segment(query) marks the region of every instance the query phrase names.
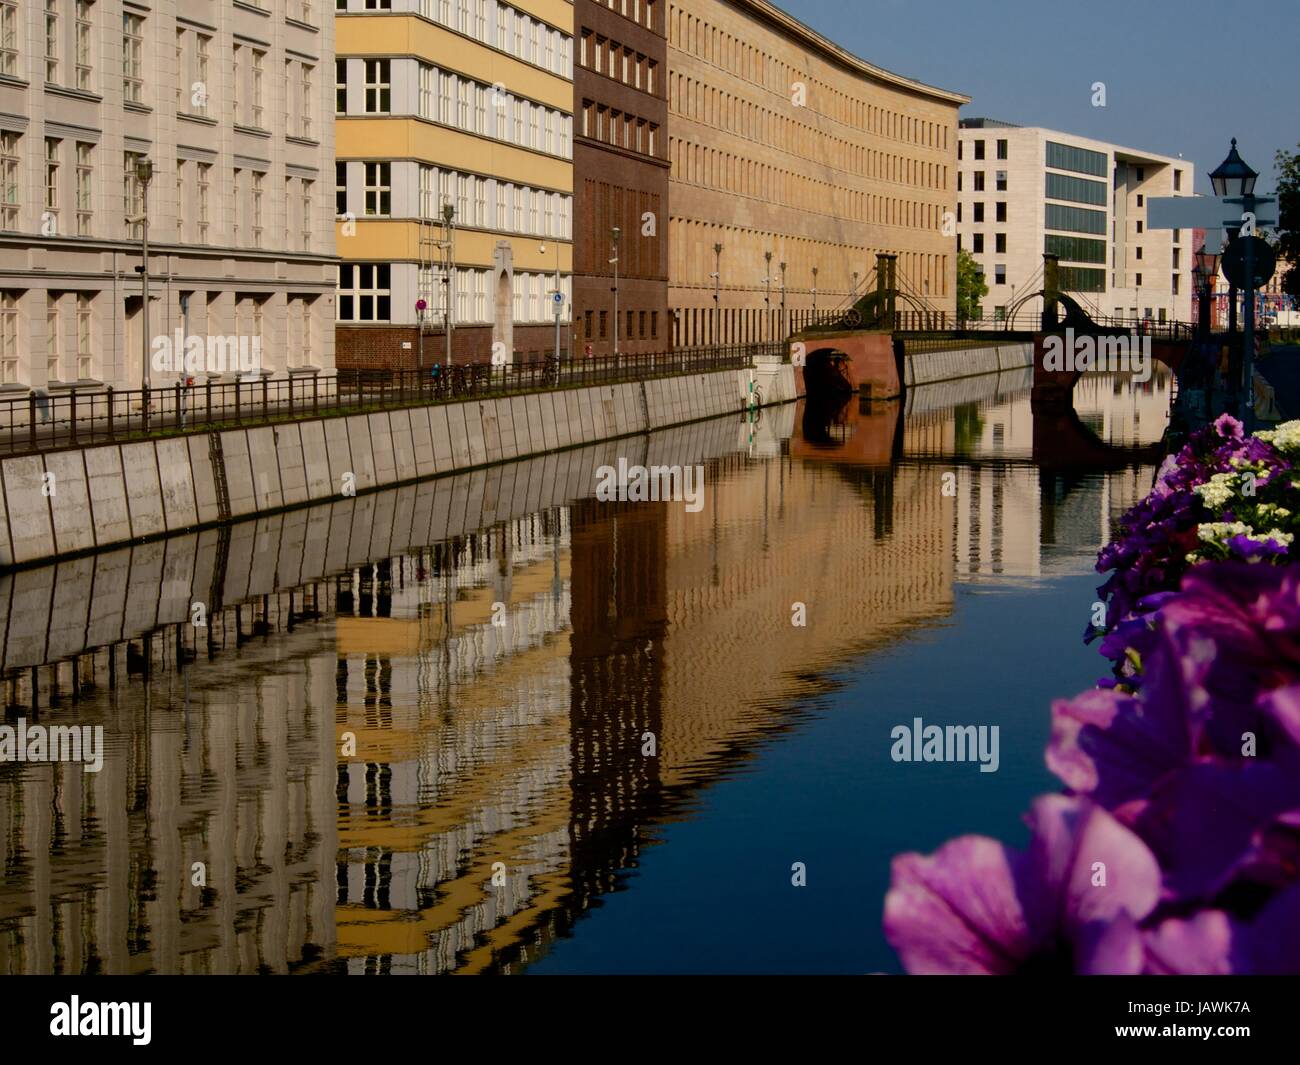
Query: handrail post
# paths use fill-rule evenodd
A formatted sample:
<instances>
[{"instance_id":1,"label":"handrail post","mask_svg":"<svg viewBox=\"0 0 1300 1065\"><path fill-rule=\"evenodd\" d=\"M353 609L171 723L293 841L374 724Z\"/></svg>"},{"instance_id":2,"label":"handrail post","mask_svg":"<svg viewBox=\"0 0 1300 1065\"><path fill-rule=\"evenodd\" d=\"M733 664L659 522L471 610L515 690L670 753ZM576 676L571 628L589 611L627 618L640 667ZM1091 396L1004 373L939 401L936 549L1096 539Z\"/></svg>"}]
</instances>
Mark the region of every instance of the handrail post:
<instances>
[{"instance_id":1,"label":"handrail post","mask_svg":"<svg viewBox=\"0 0 1300 1065\"><path fill-rule=\"evenodd\" d=\"M71 442L75 444L77 441L77 423L76 394L76 389L72 388L69 394L69 412L70 436Z\"/></svg>"},{"instance_id":2,"label":"handrail post","mask_svg":"<svg viewBox=\"0 0 1300 1065\"><path fill-rule=\"evenodd\" d=\"M29 433L30 445L34 451L36 448L36 397L34 392L29 393Z\"/></svg>"},{"instance_id":3,"label":"handrail post","mask_svg":"<svg viewBox=\"0 0 1300 1065\"><path fill-rule=\"evenodd\" d=\"M107 403L107 429L109 438L113 438L113 396L114 392L113 387L111 384L106 387Z\"/></svg>"},{"instance_id":4,"label":"handrail post","mask_svg":"<svg viewBox=\"0 0 1300 1065\"><path fill-rule=\"evenodd\" d=\"M142 428L147 433L149 429L150 399L150 390L148 386L141 389L142 403Z\"/></svg>"}]
</instances>

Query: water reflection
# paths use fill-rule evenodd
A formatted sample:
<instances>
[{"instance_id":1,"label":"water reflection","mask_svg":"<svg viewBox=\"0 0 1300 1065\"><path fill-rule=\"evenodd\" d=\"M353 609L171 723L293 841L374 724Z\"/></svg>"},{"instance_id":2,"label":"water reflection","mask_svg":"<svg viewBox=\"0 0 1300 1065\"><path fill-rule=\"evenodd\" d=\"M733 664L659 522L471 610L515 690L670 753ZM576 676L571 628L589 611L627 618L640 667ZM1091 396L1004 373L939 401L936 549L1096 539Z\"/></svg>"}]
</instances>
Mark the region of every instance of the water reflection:
<instances>
[{"instance_id":1,"label":"water reflection","mask_svg":"<svg viewBox=\"0 0 1300 1065\"><path fill-rule=\"evenodd\" d=\"M1117 516L1150 487L1151 469L1129 465L1094 473L1039 462L1027 377L978 378L915 391L905 405L848 403L817 411L796 406L572 452L0 578L7 718L105 726L104 771L85 775L79 765L0 765L0 972L504 972L525 970L561 936L584 937L583 915L616 890L638 891L628 874L671 824L697 817L702 789L753 767L764 746L805 725L835 692L833 671L949 622L962 582L1029 582L1086 570ZM1100 440L1136 447L1158 439L1169 397L1165 377L1144 388L1102 377L1080 382L1075 409ZM631 462L704 462L706 507L695 515L674 503L606 504L590 499L595 467L623 455ZM194 601L206 605L207 626L187 624ZM798 603L808 624L791 624Z\"/></svg>"}]
</instances>

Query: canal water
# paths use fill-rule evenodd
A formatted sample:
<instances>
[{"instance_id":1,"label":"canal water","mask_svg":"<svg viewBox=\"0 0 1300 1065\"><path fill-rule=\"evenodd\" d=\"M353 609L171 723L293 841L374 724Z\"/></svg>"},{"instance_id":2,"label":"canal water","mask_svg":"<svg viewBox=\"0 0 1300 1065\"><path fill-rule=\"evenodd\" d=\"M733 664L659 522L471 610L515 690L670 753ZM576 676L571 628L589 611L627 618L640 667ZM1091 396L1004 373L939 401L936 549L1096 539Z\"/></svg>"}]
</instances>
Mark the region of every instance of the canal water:
<instances>
[{"instance_id":1,"label":"canal water","mask_svg":"<svg viewBox=\"0 0 1300 1065\"><path fill-rule=\"evenodd\" d=\"M917 388L907 402L810 411L803 403L376 495L2 578L5 725L84 725L103 738L97 773L72 760L0 764L0 972L643 973L900 971L879 927L892 856L972 832L1022 843L1021 815L1034 795L1055 786L1043 763L1051 701L1094 684L1104 663L1080 641L1099 584L1092 562L1122 513L1149 490L1169 399L1169 378L1088 377L1075 390L1075 416L1035 424L1025 373ZM598 467L619 460L702 465L701 505L593 499ZM891 729L922 724L997 726L997 765L893 761Z\"/></svg>"}]
</instances>

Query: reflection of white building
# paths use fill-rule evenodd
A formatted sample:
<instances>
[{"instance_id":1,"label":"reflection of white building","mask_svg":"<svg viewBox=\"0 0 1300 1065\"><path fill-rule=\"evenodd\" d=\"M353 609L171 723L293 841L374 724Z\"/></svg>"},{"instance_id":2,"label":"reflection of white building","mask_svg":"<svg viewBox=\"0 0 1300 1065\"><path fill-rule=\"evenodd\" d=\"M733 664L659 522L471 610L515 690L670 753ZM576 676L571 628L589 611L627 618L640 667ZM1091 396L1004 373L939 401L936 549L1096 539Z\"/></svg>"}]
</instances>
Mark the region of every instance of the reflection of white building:
<instances>
[{"instance_id":1,"label":"reflection of white building","mask_svg":"<svg viewBox=\"0 0 1300 1065\"><path fill-rule=\"evenodd\" d=\"M965 460L954 467L958 504L955 511L954 560L958 580L1041 577L1083 572L1090 568L1120 516L1151 489L1152 469L1134 468L1083 476L1070 483L1045 483L1033 461L1033 420L1028 393L1022 394L979 407L976 414L949 412L954 451ZM1103 441L1118 446L1138 447L1158 443L1166 427L1173 377L1163 366L1156 366L1149 381L1139 384L1120 374L1084 375L1074 387L1074 407L1081 421Z\"/></svg>"}]
</instances>

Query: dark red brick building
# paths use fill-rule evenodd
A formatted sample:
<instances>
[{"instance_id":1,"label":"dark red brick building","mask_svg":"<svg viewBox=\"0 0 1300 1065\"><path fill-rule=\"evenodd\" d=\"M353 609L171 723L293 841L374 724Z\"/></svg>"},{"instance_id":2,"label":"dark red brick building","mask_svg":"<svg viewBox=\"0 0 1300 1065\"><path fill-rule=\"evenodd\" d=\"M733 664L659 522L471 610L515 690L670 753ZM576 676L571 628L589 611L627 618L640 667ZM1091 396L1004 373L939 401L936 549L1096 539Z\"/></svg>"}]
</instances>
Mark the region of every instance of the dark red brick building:
<instances>
[{"instance_id":1,"label":"dark red brick building","mask_svg":"<svg viewBox=\"0 0 1300 1065\"><path fill-rule=\"evenodd\" d=\"M575 236L573 292L575 355L612 353L616 337L614 279L614 227L618 228L617 350L627 353L663 351L671 347L671 325L667 300L669 163L667 155L667 0L629 0L617 10L597 0L575 0L574 136Z\"/></svg>"}]
</instances>

